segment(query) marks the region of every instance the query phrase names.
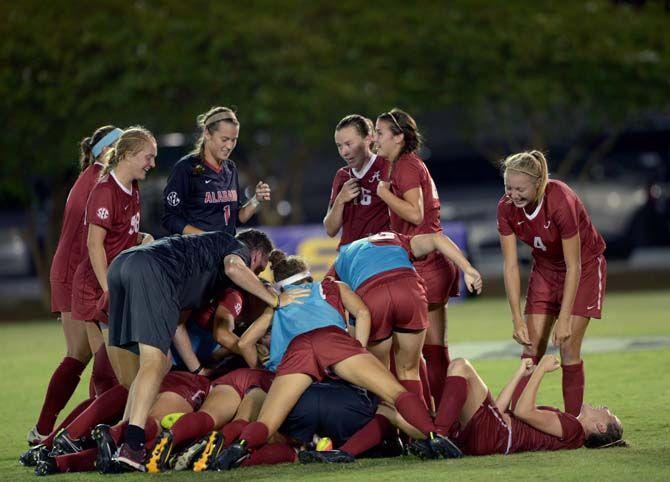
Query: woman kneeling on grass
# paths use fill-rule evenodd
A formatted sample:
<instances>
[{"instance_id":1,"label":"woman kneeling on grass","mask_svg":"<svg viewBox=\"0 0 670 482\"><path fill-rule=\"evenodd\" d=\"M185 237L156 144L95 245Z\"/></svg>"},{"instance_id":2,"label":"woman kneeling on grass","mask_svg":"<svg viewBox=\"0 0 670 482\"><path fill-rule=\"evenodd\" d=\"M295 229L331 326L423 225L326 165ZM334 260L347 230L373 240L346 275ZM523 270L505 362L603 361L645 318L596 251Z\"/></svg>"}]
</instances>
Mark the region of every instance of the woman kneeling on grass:
<instances>
[{"instance_id":1,"label":"woman kneeling on grass","mask_svg":"<svg viewBox=\"0 0 670 482\"><path fill-rule=\"evenodd\" d=\"M378 359L365 350L370 326L370 314L362 300L345 284L327 278L320 283L314 283L307 263L300 257L293 256L286 258L284 253L274 250L270 259L277 287L286 292L301 288L309 289L311 293L300 306L286 306L276 311L268 310L250 327L240 341L243 346L247 342L253 344L272 326L270 357L266 367L277 372L257 420L244 428L237 442L221 453L212 467L217 470L227 470L237 465L250 451L263 446L271 435L275 433L305 390L315 381L320 381L333 374L351 383L370 390L387 403L393 405L408 423L417 428L423 438L429 437L432 445L445 443L447 439L434 434L435 427L421 399L415 394L406 390L383 365ZM357 318L356 341L347 334L344 314L345 309Z\"/></svg>"}]
</instances>

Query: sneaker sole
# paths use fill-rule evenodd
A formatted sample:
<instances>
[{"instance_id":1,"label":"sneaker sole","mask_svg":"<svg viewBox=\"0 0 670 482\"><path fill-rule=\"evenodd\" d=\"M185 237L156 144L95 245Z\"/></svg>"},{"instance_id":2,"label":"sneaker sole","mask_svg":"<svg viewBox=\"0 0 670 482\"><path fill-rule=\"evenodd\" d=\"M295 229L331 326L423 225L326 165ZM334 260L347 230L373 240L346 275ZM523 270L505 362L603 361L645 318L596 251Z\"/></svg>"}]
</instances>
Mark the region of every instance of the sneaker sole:
<instances>
[{"instance_id":1,"label":"sneaker sole","mask_svg":"<svg viewBox=\"0 0 670 482\"><path fill-rule=\"evenodd\" d=\"M176 456L173 469L176 471L182 471L187 470L193 466L194 462L197 458L201 456L206 447L207 443L205 440L203 440L193 444L180 454Z\"/></svg>"},{"instance_id":2,"label":"sneaker sole","mask_svg":"<svg viewBox=\"0 0 670 482\"><path fill-rule=\"evenodd\" d=\"M110 447L112 443L115 448L115 443L108 431L108 426L105 431L97 425L90 434L95 441L98 448L98 453L96 457L95 467L99 472L104 474L117 472L113 468L115 464L113 460L114 452Z\"/></svg>"},{"instance_id":3,"label":"sneaker sole","mask_svg":"<svg viewBox=\"0 0 670 482\"><path fill-rule=\"evenodd\" d=\"M165 468L165 462L170 456L173 447L171 437L163 435L154 448L147 463L145 465L147 473L157 473L162 472Z\"/></svg>"},{"instance_id":4,"label":"sneaker sole","mask_svg":"<svg viewBox=\"0 0 670 482\"><path fill-rule=\"evenodd\" d=\"M207 438L207 443L201 455L193 464L193 472L199 472L208 470L211 461L218 456L222 443L216 443L220 437L219 432L212 432ZM216 455L214 452L218 444L218 449Z\"/></svg>"},{"instance_id":5,"label":"sneaker sole","mask_svg":"<svg viewBox=\"0 0 670 482\"><path fill-rule=\"evenodd\" d=\"M142 472L146 472L146 468L143 463L138 463L128 458L119 456L114 460L120 464L131 469Z\"/></svg>"}]
</instances>

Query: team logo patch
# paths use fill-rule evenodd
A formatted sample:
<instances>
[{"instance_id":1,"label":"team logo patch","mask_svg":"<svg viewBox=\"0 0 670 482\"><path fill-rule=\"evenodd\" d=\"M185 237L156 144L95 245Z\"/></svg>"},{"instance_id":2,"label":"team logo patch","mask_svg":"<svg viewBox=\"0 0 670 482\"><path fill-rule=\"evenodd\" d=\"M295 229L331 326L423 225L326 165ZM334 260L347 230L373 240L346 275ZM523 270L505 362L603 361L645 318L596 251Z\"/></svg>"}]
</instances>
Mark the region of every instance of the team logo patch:
<instances>
[{"instance_id":1,"label":"team logo patch","mask_svg":"<svg viewBox=\"0 0 670 482\"><path fill-rule=\"evenodd\" d=\"M99 218L103 220L107 219L109 217L109 213L108 209L102 207L98 209L96 213L98 217Z\"/></svg>"},{"instance_id":2,"label":"team logo patch","mask_svg":"<svg viewBox=\"0 0 670 482\"><path fill-rule=\"evenodd\" d=\"M168 194L167 199L168 204L173 207L179 205L180 201L180 199L175 191L173 191Z\"/></svg>"}]
</instances>

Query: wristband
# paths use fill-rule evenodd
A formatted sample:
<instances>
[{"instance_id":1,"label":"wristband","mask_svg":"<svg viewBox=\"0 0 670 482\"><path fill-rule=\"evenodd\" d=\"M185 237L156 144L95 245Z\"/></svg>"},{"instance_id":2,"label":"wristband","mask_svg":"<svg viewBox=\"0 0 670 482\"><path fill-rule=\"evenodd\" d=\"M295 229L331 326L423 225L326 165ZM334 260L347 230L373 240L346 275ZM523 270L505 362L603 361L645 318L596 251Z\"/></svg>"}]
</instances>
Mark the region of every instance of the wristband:
<instances>
[{"instance_id":1,"label":"wristband","mask_svg":"<svg viewBox=\"0 0 670 482\"><path fill-rule=\"evenodd\" d=\"M260 204L260 200L259 202L256 195L253 196L253 197L249 199L249 203L251 204L253 208L257 208Z\"/></svg>"},{"instance_id":2,"label":"wristband","mask_svg":"<svg viewBox=\"0 0 670 482\"><path fill-rule=\"evenodd\" d=\"M201 374L200 373L203 369L204 368L202 364L201 364L194 370L190 372L195 375Z\"/></svg>"}]
</instances>

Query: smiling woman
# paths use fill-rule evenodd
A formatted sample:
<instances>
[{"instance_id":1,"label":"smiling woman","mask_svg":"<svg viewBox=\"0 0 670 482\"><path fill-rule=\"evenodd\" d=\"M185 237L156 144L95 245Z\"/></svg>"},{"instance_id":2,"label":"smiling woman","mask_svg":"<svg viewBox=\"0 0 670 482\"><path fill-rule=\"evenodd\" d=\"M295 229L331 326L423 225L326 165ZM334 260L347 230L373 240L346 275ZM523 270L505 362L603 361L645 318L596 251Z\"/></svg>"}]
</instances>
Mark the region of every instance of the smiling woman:
<instances>
[{"instance_id":1,"label":"smiling woman","mask_svg":"<svg viewBox=\"0 0 670 482\"><path fill-rule=\"evenodd\" d=\"M225 231L232 235L236 233L237 221L245 223L253 216L262 201L270 201L270 187L262 181L256 185L255 195L243 204L243 192L240 188L236 163L229 158L237 144L240 126L236 113L228 107L213 107L207 112L196 117L201 132L193 151L174 166L164 191L164 201L165 213L162 220L163 225L171 234L191 234L209 231Z\"/></svg>"}]
</instances>

